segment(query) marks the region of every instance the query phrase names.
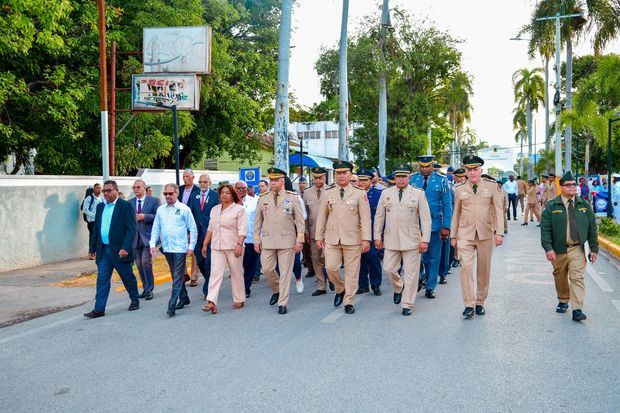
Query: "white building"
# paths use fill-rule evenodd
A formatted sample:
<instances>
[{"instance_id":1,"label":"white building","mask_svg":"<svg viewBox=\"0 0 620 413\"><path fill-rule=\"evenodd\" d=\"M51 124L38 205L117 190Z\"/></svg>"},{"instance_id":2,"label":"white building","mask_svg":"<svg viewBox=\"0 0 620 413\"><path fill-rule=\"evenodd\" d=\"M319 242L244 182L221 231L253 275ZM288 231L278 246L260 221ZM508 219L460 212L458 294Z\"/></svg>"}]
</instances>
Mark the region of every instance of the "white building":
<instances>
[{"instance_id":1,"label":"white building","mask_svg":"<svg viewBox=\"0 0 620 413\"><path fill-rule=\"evenodd\" d=\"M513 150L509 148L505 148L495 145L488 148L477 150L477 155L485 161L483 169L487 170L492 167L505 171L509 171L513 170L515 161Z\"/></svg>"},{"instance_id":2,"label":"white building","mask_svg":"<svg viewBox=\"0 0 620 413\"><path fill-rule=\"evenodd\" d=\"M339 127L338 123L331 121L320 121L318 122L293 122L289 124L289 135L295 136L300 143L303 139L303 151L311 156L313 155L331 159L338 159L338 145ZM361 124L350 123L348 136L349 142L354 135L356 129L360 128ZM349 149L349 159L354 160L353 155Z\"/></svg>"}]
</instances>

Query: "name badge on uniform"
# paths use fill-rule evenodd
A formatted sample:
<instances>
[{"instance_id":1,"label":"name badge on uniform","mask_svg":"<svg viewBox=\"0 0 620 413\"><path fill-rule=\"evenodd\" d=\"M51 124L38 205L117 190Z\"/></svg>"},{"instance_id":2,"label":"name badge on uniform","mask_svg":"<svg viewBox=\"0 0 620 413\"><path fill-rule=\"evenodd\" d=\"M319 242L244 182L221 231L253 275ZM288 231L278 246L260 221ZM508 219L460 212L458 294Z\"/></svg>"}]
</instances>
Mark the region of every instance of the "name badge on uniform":
<instances>
[{"instance_id":1,"label":"name badge on uniform","mask_svg":"<svg viewBox=\"0 0 620 413\"><path fill-rule=\"evenodd\" d=\"M282 204L283 211L288 215L292 215L293 212L292 205L291 201L289 199L285 199Z\"/></svg>"}]
</instances>

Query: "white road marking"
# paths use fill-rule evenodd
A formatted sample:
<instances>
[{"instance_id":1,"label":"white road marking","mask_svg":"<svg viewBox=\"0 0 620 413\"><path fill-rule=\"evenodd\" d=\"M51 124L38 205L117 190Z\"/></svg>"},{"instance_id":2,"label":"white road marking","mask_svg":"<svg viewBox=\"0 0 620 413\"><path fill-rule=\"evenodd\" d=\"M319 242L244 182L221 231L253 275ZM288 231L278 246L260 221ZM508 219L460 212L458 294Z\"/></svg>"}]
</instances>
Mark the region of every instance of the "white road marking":
<instances>
[{"instance_id":1,"label":"white road marking","mask_svg":"<svg viewBox=\"0 0 620 413\"><path fill-rule=\"evenodd\" d=\"M616 308L620 313L620 300L611 300L612 303Z\"/></svg>"},{"instance_id":2,"label":"white road marking","mask_svg":"<svg viewBox=\"0 0 620 413\"><path fill-rule=\"evenodd\" d=\"M339 318L345 314L343 307L344 307L344 303L342 305L333 311L319 322L324 323L332 323L336 322ZM374 294L371 292L364 294L355 297L355 303L356 304L362 301L366 295L370 294Z\"/></svg>"},{"instance_id":3,"label":"white road marking","mask_svg":"<svg viewBox=\"0 0 620 413\"><path fill-rule=\"evenodd\" d=\"M587 272L593 280L601 290L602 292L606 292L610 293L614 291L610 286L605 280L604 278L600 276L596 270L590 265L587 265L586 270Z\"/></svg>"}]
</instances>

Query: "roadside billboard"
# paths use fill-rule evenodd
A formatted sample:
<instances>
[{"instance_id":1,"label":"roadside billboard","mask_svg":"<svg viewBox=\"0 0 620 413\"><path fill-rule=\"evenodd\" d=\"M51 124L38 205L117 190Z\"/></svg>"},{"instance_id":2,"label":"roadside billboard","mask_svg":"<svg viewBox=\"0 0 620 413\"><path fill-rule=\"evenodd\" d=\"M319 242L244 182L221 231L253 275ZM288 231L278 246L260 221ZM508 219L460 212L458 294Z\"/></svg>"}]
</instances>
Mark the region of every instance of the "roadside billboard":
<instances>
[{"instance_id":1,"label":"roadside billboard","mask_svg":"<svg viewBox=\"0 0 620 413\"><path fill-rule=\"evenodd\" d=\"M207 26L193 26L191 27L143 28L143 64L145 73L184 73L211 74L211 28Z\"/></svg>"},{"instance_id":2,"label":"roadside billboard","mask_svg":"<svg viewBox=\"0 0 620 413\"><path fill-rule=\"evenodd\" d=\"M132 77L132 109L137 110L169 110L172 105L176 104L178 110L199 110L200 92L199 94L200 78L193 74L134 74Z\"/></svg>"}]
</instances>

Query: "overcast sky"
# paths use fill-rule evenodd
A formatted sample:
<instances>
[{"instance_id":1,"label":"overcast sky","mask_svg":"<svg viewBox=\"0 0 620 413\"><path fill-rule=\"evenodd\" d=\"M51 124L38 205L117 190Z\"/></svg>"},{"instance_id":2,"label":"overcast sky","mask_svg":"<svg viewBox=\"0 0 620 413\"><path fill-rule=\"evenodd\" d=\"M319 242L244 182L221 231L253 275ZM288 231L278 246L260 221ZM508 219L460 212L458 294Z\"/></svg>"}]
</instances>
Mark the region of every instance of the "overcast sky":
<instances>
[{"instance_id":1,"label":"overcast sky","mask_svg":"<svg viewBox=\"0 0 620 413\"><path fill-rule=\"evenodd\" d=\"M518 68L542 66L540 58L529 62L527 55L527 41L509 41L528 20L535 2L531 0L468 0L390 0L390 7L397 5L408 10L417 18L430 18L439 28L464 41L460 46L463 56L463 68L474 77L474 95L472 101L473 110L471 125L477 132L480 138L490 143L505 146L514 146L514 132L512 128L513 93L511 81L512 75ZM299 0L293 12L293 22L295 30L292 40L292 50L290 72L290 84L300 104L309 106L321 100L318 77L313 65L320 54L320 47L337 45L340 34L342 0ZM361 17L374 13L380 19L379 0L350 0L349 33L353 32L359 25ZM574 55L592 54L591 42L587 39L574 47ZM537 125L538 143L544 138L544 109L541 108ZM616 42L606 49L620 51L620 45ZM565 62L565 52L561 58Z\"/></svg>"}]
</instances>

